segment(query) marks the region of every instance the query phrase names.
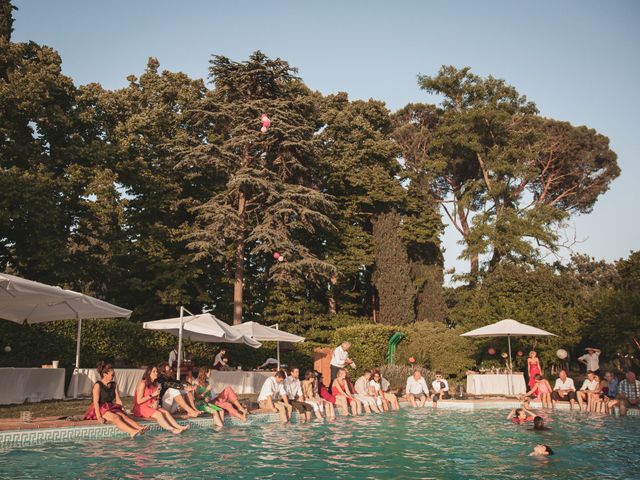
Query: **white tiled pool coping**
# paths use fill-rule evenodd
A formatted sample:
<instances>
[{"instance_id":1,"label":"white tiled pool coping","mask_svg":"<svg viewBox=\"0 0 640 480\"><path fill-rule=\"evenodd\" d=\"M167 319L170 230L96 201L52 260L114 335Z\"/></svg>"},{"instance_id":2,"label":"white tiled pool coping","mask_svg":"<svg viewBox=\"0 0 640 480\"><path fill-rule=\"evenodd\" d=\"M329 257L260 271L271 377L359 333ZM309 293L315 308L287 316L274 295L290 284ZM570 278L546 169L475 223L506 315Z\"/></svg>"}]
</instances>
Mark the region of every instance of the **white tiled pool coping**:
<instances>
[{"instance_id":1,"label":"white tiled pool coping","mask_svg":"<svg viewBox=\"0 0 640 480\"><path fill-rule=\"evenodd\" d=\"M0 432L0 448L13 448L49 442L58 442L82 439L102 439L126 436L113 425L90 425L88 426L79 426L6 431ZM514 400L484 400L480 401L470 400L449 400L439 402L437 408L444 410L457 410L510 409L520 407L522 403ZM228 416L225 419L225 426L248 426L267 423L276 423L280 420L277 413L262 413L249 416L247 423ZM182 424L190 424L192 429L213 428L212 418L198 418L178 422ZM557 410L569 410L570 406L565 403L557 403ZM152 430L161 430L160 426L154 422L142 422L149 425ZM634 409L628 412L628 416L640 416L640 410ZM541 408L540 402L531 402L531 409ZM408 403L401 401L401 408L410 408ZM424 408L431 408L433 403L427 402ZM296 421L296 412L292 420Z\"/></svg>"}]
</instances>

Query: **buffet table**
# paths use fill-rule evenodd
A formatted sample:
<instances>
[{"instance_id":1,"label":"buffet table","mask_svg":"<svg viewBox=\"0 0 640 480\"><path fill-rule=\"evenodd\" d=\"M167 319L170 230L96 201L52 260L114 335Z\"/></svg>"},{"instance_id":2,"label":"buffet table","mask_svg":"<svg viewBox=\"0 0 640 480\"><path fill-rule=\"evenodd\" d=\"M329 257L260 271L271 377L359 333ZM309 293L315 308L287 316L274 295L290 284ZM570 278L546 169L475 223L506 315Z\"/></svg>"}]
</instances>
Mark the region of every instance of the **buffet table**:
<instances>
[{"instance_id":1,"label":"buffet table","mask_svg":"<svg viewBox=\"0 0 640 480\"><path fill-rule=\"evenodd\" d=\"M77 396L91 396L91 391L93 386L100 378L96 368L81 368L74 373L67 389L67 396L74 397L74 383L77 379ZM144 369L129 369L115 368L115 380L121 397L134 396L136 388L144 373Z\"/></svg>"},{"instance_id":2,"label":"buffet table","mask_svg":"<svg viewBox=\"0 0 640 480\"><path fill-rule=\"evenodd\" d=\"M9 404L21 404L26 400L30 402L39 402L43 400L60 399L64 399L64 391L65 369L61 368L0 368L0 404L4 405Z\"/></svg>"},{"instance_id":3,"label":"buffet table","mask_svg":"<svg viewBox=\"0 0 640 480\"><path fill-rule=\"evenodd\" d=\"M215 391L219 392L229 385L238 394L258 394L264 383L269 377L273 376L275 372L253 371L243 371L239 370L233 371L223 371L211 370L209 376L209 381Z\"/></svg>"},{"instance_id":4,"label":"buffet table","mask_svg":"<svg viewBox=\"0 0 640 480\"><path fill-rule=\"evenodd\" d=\"M526 393L526 385L522 373L515 373L511 374L467 374L467 393L473 395L498 395L513 396Z\"/></svg>"}]
</instances>

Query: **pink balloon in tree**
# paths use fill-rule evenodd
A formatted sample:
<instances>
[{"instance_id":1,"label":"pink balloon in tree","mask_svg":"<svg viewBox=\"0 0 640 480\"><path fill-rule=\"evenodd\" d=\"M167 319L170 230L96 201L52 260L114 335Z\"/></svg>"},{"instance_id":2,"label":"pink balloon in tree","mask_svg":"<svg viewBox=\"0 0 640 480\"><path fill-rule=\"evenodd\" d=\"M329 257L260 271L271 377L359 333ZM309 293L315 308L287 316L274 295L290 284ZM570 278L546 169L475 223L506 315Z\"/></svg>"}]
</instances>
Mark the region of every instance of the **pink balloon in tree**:
<instances>
[{"instance_id":1,"label":"pink balloon in tree","mask_svg":"<svg viewBox=\"0 0 640 480\"><path fill-rule=\"evenodd\" d=\"M276 252L273 254L273 258L276 260L278 260L281 256L279 252Z\"/></svg>"},{"instance_id":2,"label":"pink balloon in tree","mask_svg":"<svg viewBox=\"0 0 640 480\"><path fill-rule=\"evenodd\" d=\"M262 125L261 130L262 133L265 133L268 129L270 126L271 122L267 115L265 114L261 114L261 117L260 117Z\"/></svg>"}]
</instances>

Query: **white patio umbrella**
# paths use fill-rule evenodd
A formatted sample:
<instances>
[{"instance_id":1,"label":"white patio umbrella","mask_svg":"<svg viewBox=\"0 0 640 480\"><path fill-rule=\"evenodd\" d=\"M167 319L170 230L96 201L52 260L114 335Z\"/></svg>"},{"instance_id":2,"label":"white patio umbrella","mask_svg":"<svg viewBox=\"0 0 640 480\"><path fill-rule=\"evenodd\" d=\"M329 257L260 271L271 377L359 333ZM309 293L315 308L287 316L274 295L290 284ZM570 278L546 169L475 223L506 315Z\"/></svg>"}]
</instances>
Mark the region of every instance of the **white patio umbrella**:
<instances>
[{"instance_id":1,"label":"white patio umbrella","mask_svg":"<svg viewBox=\"0 0 640 480\"><path fill-rule=\"evenodd\" d=\"M277 323L272 327L267 326L254 322L246 322L239 325L232 326L232 329L244 335L259 341L273 341L277 342L277 368L280 369L280 342L288 342L295 343L302 342L306 339L300 336L279 330L279 326Z\"/></svg>"},{"instance_id":2,"label":"white patio umbrella","mask_svg":"<svg viewBox=\"0 0 640 480\"><path fill-rule=\"evenodd\" d=\"M509 367L509 385L511 389L511 371L512 369L510 336L557 336L547 331L521 323L511 319L506 319L462 334L459 336L468 337L508 337Z\"/></svg>"},{"instance_id":3,"label":"white patio umbrella","mask_svg":"<svg viewBox=\"0 0 640 480\"><path fill-rule=\"evenodd\" d=\"M146 322L142 325L144 329L165 331L173 335L178 336L178 366L177 370L178 380L180 377L180 368L182 353L182 339L186 338L194 341L212 343L242 343L250 346L254 348L259 348L261 343L232 329L232 327L209 313L194 315L181 305L180 310L180 317ZM185 316L185 312L191 315Z\"/></svg>"},{"instance_id":4,"label":"white patio umbrella","mask_svg":"<svg viewBox=\"0 0 640 480\"><path fill-rule=\"evenodd\" d=\"M133 311L113 305L109 303L81 293L24 279L20 277L2 273L0 277L0 318L19 323L39 323L58 320L76 319L78 323L75 370L80 369L80 352L82 325L82 319L128 318ZM77 378L74 387L74 396L77 396Z\"/></svg>"}]
</instances>

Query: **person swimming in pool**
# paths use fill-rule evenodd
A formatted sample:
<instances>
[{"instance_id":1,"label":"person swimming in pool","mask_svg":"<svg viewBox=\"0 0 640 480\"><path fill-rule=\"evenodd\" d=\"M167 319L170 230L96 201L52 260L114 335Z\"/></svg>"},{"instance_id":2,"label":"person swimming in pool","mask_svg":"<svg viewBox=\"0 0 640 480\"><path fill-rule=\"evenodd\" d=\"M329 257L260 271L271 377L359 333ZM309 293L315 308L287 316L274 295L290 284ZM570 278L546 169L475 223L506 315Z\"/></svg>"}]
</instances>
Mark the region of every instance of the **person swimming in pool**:
<instances>
[{"instance_id":1,"label":"person swimming in pool","mask_svg":"<svg viewBox=\"0 0 640 480\"><path fill-rule=\"evenodd\" d=\"M548 445L544 444L540 444L536 445L531 453L529 453L529 456L549 456L554 454L554 451Z\"/></svg>"},{"instance_id":2,"label":"person swimming in pool","mask_svg":"<svg viewBox=\"0 0 640 480\"><path fill-rule=\"evenodd\" d=\"M534 413L530 411L524 407L519 408L513 408L507 417L507 419L512 421L512 423L522 424L531 421L533 421L535 417Z\"/></svg>"}]
</instances>

